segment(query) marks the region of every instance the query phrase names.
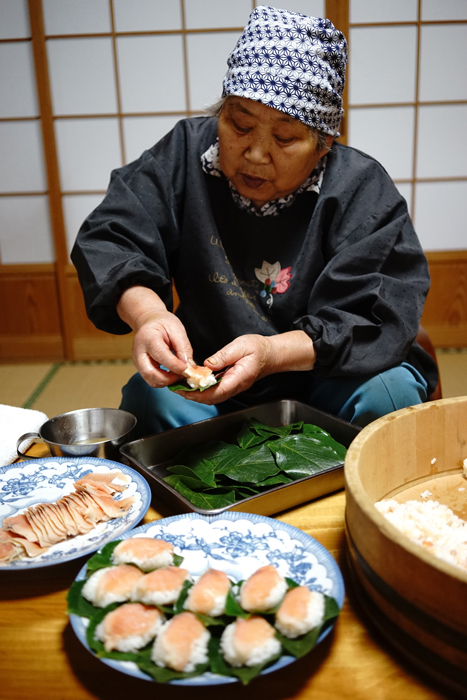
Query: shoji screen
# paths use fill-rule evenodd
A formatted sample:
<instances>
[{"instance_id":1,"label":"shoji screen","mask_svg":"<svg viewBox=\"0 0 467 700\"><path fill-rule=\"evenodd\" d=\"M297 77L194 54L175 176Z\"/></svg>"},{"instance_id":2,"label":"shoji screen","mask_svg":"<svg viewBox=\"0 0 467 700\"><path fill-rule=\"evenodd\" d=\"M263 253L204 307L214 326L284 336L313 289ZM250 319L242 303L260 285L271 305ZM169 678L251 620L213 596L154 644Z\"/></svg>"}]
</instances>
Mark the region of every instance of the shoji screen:
<instances>
[{"instance_id":1,"label":"shoji screen","mask_svg":"<svg viewBox=\"0 0 467 700\"><path fill-rule=\"evenodd\" d=\"M386 168L407 200L416 229L428 258L432 282L422 320L437 347L467 346L467 231L465 220L465 202L467 198L467 36L467 1L460 0L349 0L350 30L350 63L348 75L348 143L378 158Z\"/></svg>"},{"instance_id":2,"label":"shoji screen","mask_svg":"<svg viewBox=\"0 0 467 700\"><path fill-rule=\"evenodd\" d=\"M365 151L377 158L386 168L407 200L420 238L426 251L465 249L467 239L464 213L467 196L467 25L467 3L463 0L390 0L350 0L349 144Z\"/></svg>"},{"instance_id":3,"label":"shoji screen","mask_svg":"<svg viewBox=\"0 0 467 700\"><path fill-rule=\"evenodd\" d=\"M81 291L68 255L81 222L104 196L111 170L133 160L165 134L178 119L197 115L219 97L228 56L257 0L0 0L0 358L45 357L75 359L130 356L132 338L110 336L96 330L86 318ZM459 280L467 278L462 204L466 194L467 139L462 128L467 111L466 57L467 21L466 0L282 0L275 5L311 15L327 16L349 36L350 60L346 93L349 103L342 139L380 159L409 203L421 240L428 253L439 308L426 325L439 327L438 344L467 343L466 293L458 294Z\"/></svg>"},{"instance_id":4,"label":"shoji screen","mask_svg":"<svg viewBox=\"0 0 467 700\"><path fill-rule=\"evenodd\" d=\"M50 213L50 202L39 95L37 91L33 45L27 0L1 0L0 5L0 358L54 358L63 356L63 336L56 276L54 267L55 257L53 229Z\"/></svg>"},{"instance_id":5,"label":"shoji screen","mask_svg":"<svg viewBox=\"0 0 467 700\"><path fill-rule=\"evenodd\" d=\"M8 1L0 3L0 214L0 260L2 264L49 263L55 260L48 208L47 185L41 129L39 105L37 96L33 54L27 4L25 0Z\"/></svg>"}]
</instances>

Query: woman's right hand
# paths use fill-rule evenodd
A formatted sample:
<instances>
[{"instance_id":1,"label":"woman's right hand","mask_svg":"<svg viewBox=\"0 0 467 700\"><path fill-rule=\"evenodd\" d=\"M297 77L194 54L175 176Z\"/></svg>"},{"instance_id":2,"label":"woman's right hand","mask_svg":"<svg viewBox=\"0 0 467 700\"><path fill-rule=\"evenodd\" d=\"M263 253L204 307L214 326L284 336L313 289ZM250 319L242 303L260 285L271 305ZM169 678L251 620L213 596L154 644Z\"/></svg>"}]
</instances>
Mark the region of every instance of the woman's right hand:
<instances>
[{"instance_id":1,"label":"woman's right hand","mask_svg":"<svg viewBox=\"0 0 467 700\"><path fill-rule=\"evenodd\" d=\"M124 291L117 306L118 315L135 331L133 346L133 360L137 369L145 381L152 387L160 388L171 384L178 379L186 367L187 361L192 359L193 351L184 327L178 318L172 313L168 311L165 305L157 294L147 287L134 286ZM162 364L168 371L160 368Z\"/></svg>"}]
</instances>

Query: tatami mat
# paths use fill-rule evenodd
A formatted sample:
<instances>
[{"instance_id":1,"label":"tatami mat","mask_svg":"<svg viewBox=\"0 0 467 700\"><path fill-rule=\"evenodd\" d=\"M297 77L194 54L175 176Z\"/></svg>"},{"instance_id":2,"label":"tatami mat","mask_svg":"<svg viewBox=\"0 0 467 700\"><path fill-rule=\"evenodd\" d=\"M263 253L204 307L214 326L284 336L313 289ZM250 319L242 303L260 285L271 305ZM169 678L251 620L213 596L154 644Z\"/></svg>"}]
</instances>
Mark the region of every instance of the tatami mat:
<instances>
[{"instance_id":1,"label":"tatami mat","mask_svg":"<svg viewBox=\"0 0 467 700\"><path fill-rule=\"evenodd\" d=\"M35 364L6 364L0 365L0 404L23 407L36 389L44 382L55 367L53 363L39 363Z\"/></svg>"},{"instance_id":2,"label":"tatami mat","mask_svg":"<svg viewBox=\"0 0 467 700\"><path fill-rule=\"evenodd\" d=\"M50 417L66 412L82 408L95 407L118 407L121 399L121 389L136 370L132 362L122 362L120 363L65 363L60 366L48 383L28 407L41 411Z\"/></svg>"},{"instance_id":3,"label":"tatami mat","mask_svg":"<svg viewBox=\"0 0 467 700\"><path fill-rule=\"evenodd\" d=\"M121 399L121 389L136 370L131 360L124 361L60 363L12 364L0 365L0 403L10 405L40 410L50 417L81 408L94 407L118 407ZM440 368L443 397L467 396L467 347L459 350L437 350L438 363Z\"/></svg>"}]
</instances>

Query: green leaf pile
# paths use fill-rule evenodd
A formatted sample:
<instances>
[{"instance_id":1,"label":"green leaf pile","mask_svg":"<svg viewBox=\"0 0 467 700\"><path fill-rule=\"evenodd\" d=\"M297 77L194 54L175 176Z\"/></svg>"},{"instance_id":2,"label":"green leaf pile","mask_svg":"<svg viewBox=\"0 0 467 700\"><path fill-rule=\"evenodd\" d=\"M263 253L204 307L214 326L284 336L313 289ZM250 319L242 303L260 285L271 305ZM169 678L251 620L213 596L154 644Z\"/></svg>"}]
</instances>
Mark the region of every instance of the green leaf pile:
<instances>
[{"instance_id":1,"label":"green leaf pile","mask_svg":"<svg viewBox=\"0 0 467 700\"><path fill-rule=\"evenodd\" d=\"M261 493L274 487L317 474L327 469L342 465L347 449L323 429L303 421L279 427L268 426L253 418L241 427L234 444L216 440L201 446L187 448L177 455L168 468L170 475L163 479L197 508L211 510L227 507L241 500Z\"/></svg>"},{"instance_id":2,"label":"green leaf pile","mask_svg":"<svg viewBox=\"0 0 467 700\"><path fill-rule=\"evenodd\" d=\"M211 636L208 649L208 662L189 673L179 672L166 667L162 668L153 663L151 659L152 642L137 652L106 651L102 642L95 638L95 630L104 617L121 604L113 603L104 608L97 608L83 597L82 590L87 579L74 581L67 594L67 612L89 620L86 630L86 640L89 647L99 658L106 658L122 661L133 661L141 671L157 682L164 683L174 680L198 676L208 671L221 675L236 677L245 686L266 667L274 663L283 655L300 658L312 650L322 632L332 624L340 613L339 607L334 598L325 595L325 612L322 624L304 635L295 639L288 639L276 631L276 637L281 642L282 650L280 654L259 665L252 667L233 667L223 658L220 647L220 639L225 627L239 617L248 618L253 616L242 609L238 600L238 591L241 582L233 583L226 602L225 614L219 617L213 618L206 615L197 614L198 619L208 628ZM113 566L111 556L118 541L108 544L88 561L86 574L87 578L100 568ZM192 583L186 581L178 599L173 605L157 606L167 619L184 611L184 604ZM262 616L274 626L274 615L277 610L273 609L263 613L253 613ZM299 585L293 580L285 578L289 589ZM182 563L180 556L177 564Z\"/></svg>"}]
</instances>

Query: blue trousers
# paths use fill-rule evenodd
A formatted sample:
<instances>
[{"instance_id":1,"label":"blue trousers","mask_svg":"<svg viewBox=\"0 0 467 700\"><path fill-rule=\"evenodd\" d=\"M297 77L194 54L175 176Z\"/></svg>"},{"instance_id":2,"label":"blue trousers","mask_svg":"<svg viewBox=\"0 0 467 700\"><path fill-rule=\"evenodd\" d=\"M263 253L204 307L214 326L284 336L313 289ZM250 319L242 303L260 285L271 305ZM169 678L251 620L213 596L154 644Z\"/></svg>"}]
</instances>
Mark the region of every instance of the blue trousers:
<instances>
[{"instance_id":1,"label":"blue trousers","mask_svg":"<svg viewBox=\"0 0 467 700\"><path fill-rule=\"evenodd\" d=\"M384 415L405 407L422 403L427 400L427 383L420 373L413 367L406 363L402 364L374 376L355 379L332 378L328 379L314 378L306 384L306 396L284 395L280 398L295 399L361 427ZM165 388L161 389L151 388L137 372L122 389L121 408L134 414L138 421L135 438L156 434L174 428L211 418L245 408L241 401L241 395L216 406L210 406L189 401ZM268 398L266 394L258 403L265 403ZM277 395L273 395L269 400L277 400Z\"/></svg>"}]
</instances>

